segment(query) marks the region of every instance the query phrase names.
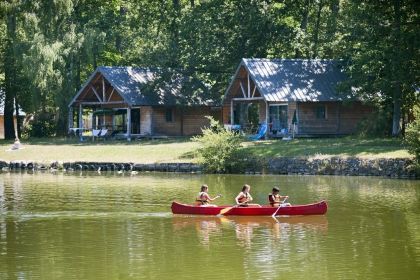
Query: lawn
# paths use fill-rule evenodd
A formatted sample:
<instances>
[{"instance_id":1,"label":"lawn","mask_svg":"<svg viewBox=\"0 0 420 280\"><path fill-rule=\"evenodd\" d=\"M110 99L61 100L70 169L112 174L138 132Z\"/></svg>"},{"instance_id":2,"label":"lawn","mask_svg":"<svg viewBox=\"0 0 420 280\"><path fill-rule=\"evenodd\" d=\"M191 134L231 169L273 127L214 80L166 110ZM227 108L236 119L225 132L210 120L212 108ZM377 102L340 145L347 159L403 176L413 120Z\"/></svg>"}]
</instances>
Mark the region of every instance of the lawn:
<instances>
[{"instance_id":1,"label":"lawn","mask_svg":"<svg viewBox=\"0 0 420 280\"><path fill-rule=\"evenodd\" d=\"M11 147L12 141L0 140L0 160L10 161L14 160L57 161L85 161L108 162L133 162L142 163L175 162L196 162L195 151L199 145L188 138L176 138L153 140L116 141L112 140L91 142L93 141L80 142L76 139L50 138L48 139L34 139L21 141L24 149L16 151L6 151ZM305 139L296 139L291 141L273 140L243 143L244 147L249 150L252 154L268 158L272 157L291 156L320 157L338 156L343 157L354 156L364 158L405 158L411 156L399 139L361 139L353 137L343 138Z\"/></svg>"},{"instance_id":2,"label":"lawn","mask_svg":"<svg viewBox=\"0 0 420 280\"><path fill-rule=\"evenodd\" d=\"M412 157L408 152L400 139L387 138L362 139L354 137L345 137L341 138L324 138L302 139L297 139L290 141L276 140L272 140L253 142L247 142L243 145L253 154L269 158L271 157L294 156L317 157L329 157L333 156L344 157L375 158L403 158Z\"/></svg>"},{"instance_id":3,"label":"lawn","mask_svg":"<svg viewBox=\"0 0 420 280\"><path fill-rule=\"evenodd\" d=\"M189 138L181 138L150 140L134 140L130 142L122 140L120 141L111 140L91 141L80 142L76 139L52 138L46 139L21 140L24 149L15 151L7 151L11 146L12 142L3 140L0 140L0 160L24 160L47 161L57 160L58 161L82 161L105 162L135 162L140 163L175 162L189 162L193 160L193 152L198 146L198 144L189 140Z\"/></svg>"}]
</instances>

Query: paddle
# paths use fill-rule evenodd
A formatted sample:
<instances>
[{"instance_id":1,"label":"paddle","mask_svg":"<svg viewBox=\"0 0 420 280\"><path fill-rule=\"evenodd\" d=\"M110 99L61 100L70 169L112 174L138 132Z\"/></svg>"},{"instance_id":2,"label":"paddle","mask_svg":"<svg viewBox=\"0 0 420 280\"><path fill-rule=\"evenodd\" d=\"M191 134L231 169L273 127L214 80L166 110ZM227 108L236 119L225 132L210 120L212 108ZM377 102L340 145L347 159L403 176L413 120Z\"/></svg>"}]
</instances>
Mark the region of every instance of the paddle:
<instances>
[{"instance_id":1,"label":"paddle","mask_svg":"<svg viewBox=\"0 0 420 280\"><path fill-rule=\"evenodd\" d=\"M222 216L226 214L226 213L230 211L234 208L238 207L244 204L245 203L242 203L229 207L222 209L217 216Z\"/></svg>"},{"instance_id":2,"label":"paddle","mask_svg":"<svg viewBox=\"0 0 420 280\"><path fill-rule=\"evenodd\" d=\"M280 204L276 211L273 213L272 217L275 218L275 216L279 210L279 209L283 207L283 203L285 203L285 201L289 198L285 198Z\"/></svg>"}]
</instances>

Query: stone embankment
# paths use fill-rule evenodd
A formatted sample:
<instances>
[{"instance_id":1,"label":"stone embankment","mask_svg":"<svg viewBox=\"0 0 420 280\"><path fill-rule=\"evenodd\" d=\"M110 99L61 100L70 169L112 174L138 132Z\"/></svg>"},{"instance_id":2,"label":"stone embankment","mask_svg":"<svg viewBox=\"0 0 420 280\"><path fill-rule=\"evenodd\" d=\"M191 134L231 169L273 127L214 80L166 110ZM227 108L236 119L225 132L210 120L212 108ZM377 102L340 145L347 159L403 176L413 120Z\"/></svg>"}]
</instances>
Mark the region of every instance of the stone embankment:
<instances>
[{"instance_id":1,"label":"stone embankment","mask_svg":"<svg viewBox=\"0 0 420 280\"><path fill-rule=\"evenodd\" d=\"M53 161L49 163L32 161L12 161L10 162L0 161L0 167L3 171L12 170L47 170L80 171L132 171L147 171L170 172L184 172L186 173L201 172L202 169L200 165L191 163L154 163L150 164L128 163L97 162L67 162Z\"/></svg>"},{"instance_id":2,"label":"stone embankment","mask_svg":"<svg viewBox=\"0 0 420 280\"><path fill-rule=\"evenodd\" d=\"M277 158L269 160L267 164L267 173L276 174L291 174L314 175L333 175L356 176L376 176L402 178L416 178L416 173L413 167L414 162L410 159L389 159L383 158L373 159L351 158L340 158L336 157L308 159L306 158L288 158Z\"/></svg>"},{"instance_id":3,"label":"stone embankment","mask_svg":"<svg viewBox=\"0 0 420 280\"><path fill-rule=\"evenodd\" d=\"M284 157L267 160L263 167L255 167L246 170L242 173L251 174L257 173L276 174L324 175L365 176L377 176L399 178L416 178L416 171L411 167L414 161L410 159L377 159L343 158L288 158ZM128 163L83 162L63 162L53 161L49 163L30 161L14 161L10 162L0 161L0 167L2 171L15 170L47 170L56 171L60 170L67 171L96 171L107 172L105 171L130 172L146 171L167 172L201 173L203 169L201 165L190 163L158 163L150 164Z\"/></svg>"}]
</instances>

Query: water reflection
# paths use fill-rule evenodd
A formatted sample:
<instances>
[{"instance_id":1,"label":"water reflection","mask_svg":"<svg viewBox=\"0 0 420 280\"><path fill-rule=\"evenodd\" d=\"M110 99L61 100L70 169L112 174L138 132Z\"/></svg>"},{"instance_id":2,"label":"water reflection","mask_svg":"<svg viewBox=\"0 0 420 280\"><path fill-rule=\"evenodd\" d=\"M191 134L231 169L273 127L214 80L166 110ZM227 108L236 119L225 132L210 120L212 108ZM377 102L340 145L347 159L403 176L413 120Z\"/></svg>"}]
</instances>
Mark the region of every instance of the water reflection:
<instances>
[{"instance_id":1,"label":"water reflection","mask_svg":"<svg viewBox=\"0 0 420 280\"><path fill-rule=\"evenodd\" d=\"M416 279L420 273L419 261L420 257L420 181L391 180L379 178L320 176L262 176L147 173L135 176L91 173L71 174L43 172L23 173L0 173L0 279L62 279L71 274L74 279L195 279L203 277L202 264L209 264L212 278L247 279L288 279L311 279L315 276L331 279L355 278L360 279ZM170 213L170 205L173 200L186 202L193 201L197 188L203 183L208 183L212 193L222 193L219 204L231 204L240 187L245 183L252 184L255 202L265 203L271 186L279 184L293 204L308 203L327 198L330 207L326 216L279 217L277 221L269 217L224 217L174 216Z\"/></svg>"},{"instance_id":2,"label":"water reflection","mask_svg":"<svg viewBox=\"0 0 420 280\"><path fill-rule=\"evenodd\" d=\"M328 220L326 216L293 216L273 218L272 217L244 216L225 216L221 217L207 216L174 215L172 219L173 227L175 231L182 231L188 228L195 228L201 245L209 248L212 239L217 240L224 231L228 232L233 231L235 235L238 245L247 249L251 248L252 243L256 230L263 231L268 239L276 240L288 238L292 230L298 232L306 232L308 229L317 231L319 233L326 234L328 230Z\"/></svg>"}]
</instances>

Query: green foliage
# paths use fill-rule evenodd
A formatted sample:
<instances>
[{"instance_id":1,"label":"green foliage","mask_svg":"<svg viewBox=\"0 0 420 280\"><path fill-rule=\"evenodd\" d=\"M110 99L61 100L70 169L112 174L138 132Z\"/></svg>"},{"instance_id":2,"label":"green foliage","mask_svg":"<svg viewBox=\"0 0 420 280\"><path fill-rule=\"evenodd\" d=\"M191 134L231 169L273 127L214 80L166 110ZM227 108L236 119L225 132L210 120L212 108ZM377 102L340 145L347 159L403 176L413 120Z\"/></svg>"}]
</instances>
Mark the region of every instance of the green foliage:
<instances>
[{"instance_id":1,"label":"green foliage","mask_svg":"<svg viewBox=\"0 0 420 280\"><path fill-rule=\"evenodd\" d=\"M418 168L420 168L420 105L416 105L415 107L414 105L413 111L414 121L407 127L405 135L405 140L409 147L409 152L415 155L417 163Z\"/></svg>"},{"instance_id":2,"label":"green foliage","mask_svg":"<svg viewBox=\"0 0 420 280\"><path fill-rule=\"evenodd\" d=\"M203 135L194 137L193 140L201 144L201 146L198 150L201 162L208 173L220 173L231 172L237 161L240 157L241 143L242 139L240 135L232 131L227 130L222 127L219 122L215 120L211 117L207 116L210 121L210 126L202 130Z\"/></svg>"},{"instance_id":3,"label":"green foliage","mask_svg":"<svg viewBox=\"0 0 420 280\"><path fill-rule=\"evenodd\" d=\"M46 137L54 136L56 131L55 128L55 121L54 116L50 113L45 112L41 114L38 114L35 119L28 124L28 125L24 127L24 135L26 135L30 137Z\"/></svg>"},{"instance_id":4,"label":"green foliage","mask_svg":"<svg viewBox=\"0 0 420 280\"><path fill-rule=\"evenodd\" d=\"M391 131L391 121L392 117L390 113L382 109L377 109L379 110L373 113L367 118L363 120L358 124L357 133L359 136L366 137L380 137L389 136Z\"/></svg>"},{"instance_id":5,"label":"green foliage","mask_svg":"<svg viewBox=\"0 0 420 280\"><path fill-rule=\"evenodd\" d=\"M0 45L0 88L6 72L11 74L13 88L2 91L10 96L14 95L25 112L35 116L35 120L47 111L56 116L45 130L50 131L50 124L57 133L66 131L67 119L67 104L96 67L102 65L137 65L164 69L169 67L177 73L189 74L193 79L183 84L183 92L188 93L192 87L191 98L199 98L210 93L215 101L220 98L241 58L245 57L296 58L329 58L342 59L350 78L346 88L353 88L361 98L383 108L386 118L378 116L381 126L369 122L367 132L386 130L383 121L390 121L390 113L398 120L398 109L402 109L403 118L410 111L418 95L412 88L418 82L420 54L417 46L420 35L417 0L378 1L345 0L329 0L315 1L303 0L263 1L223 0L201 1L174 0L168 1L140 0L35 0L27 1L9 0L0 2L0 41L6 43ZM7 32L9 19L12 12L16 17L15 32ZM179 102L188 105L188 98Z\"/></svg>"}]
</instances>

